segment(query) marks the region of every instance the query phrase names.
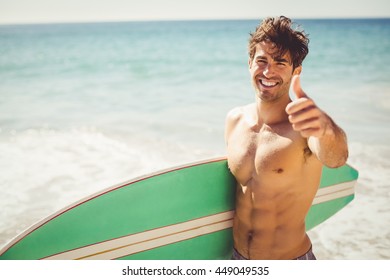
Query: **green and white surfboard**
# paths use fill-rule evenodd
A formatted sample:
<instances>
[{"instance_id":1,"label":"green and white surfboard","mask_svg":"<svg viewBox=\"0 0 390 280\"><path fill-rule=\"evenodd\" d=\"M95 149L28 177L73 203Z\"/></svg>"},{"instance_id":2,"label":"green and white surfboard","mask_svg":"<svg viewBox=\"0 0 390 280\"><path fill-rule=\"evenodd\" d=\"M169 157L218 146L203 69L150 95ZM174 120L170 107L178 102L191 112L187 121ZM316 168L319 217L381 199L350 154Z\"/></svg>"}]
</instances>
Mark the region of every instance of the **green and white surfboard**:
<instances>
[{"instance_id":1,"label":"green and white surfboard","mask_svg":"<svg viewBox=\"0 0 390 280\"><path fill-rule=\"evenodd\" d=\"M229 259L232 251L232 223L234 211L235 180L228 169L226 159L220 158L187 165L145 176L105 190L82 200L54 214L32 226L13 240L0 251L0 259L149 259L158 260L181 259ZM359 173L350 166L346 165L340 168L334 169L324 168L320 187L315 198L306 220L308 230L323 222L348 204L354 197L354 186Z\"/></svg>"}]
</instances>

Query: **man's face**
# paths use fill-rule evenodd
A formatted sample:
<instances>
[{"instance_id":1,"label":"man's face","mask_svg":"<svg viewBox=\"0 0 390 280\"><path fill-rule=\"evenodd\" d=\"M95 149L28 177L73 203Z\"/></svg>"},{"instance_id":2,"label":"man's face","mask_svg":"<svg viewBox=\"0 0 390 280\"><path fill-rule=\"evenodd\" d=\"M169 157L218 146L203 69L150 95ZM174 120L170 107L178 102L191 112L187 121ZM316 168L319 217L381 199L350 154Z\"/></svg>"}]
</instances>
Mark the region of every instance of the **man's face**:
<instances>
[{"instance_id":1,"label":"man's face","mask_svg":"<svg viewBox=\"0 0 390 280\"><path fill-rule=\"evenodd\" d=\"M293 66L289 52L287 52L281 56L278 53L272 42L262 42L256 45L256 51L254 57L249 62L249 68L253 85L257 95L262 101L269 102L273 102L278 100L284 95L288 94L291 81L293 75L299 74L301 70L301 65L293 70Z\"/></svg>"}]
</instances>

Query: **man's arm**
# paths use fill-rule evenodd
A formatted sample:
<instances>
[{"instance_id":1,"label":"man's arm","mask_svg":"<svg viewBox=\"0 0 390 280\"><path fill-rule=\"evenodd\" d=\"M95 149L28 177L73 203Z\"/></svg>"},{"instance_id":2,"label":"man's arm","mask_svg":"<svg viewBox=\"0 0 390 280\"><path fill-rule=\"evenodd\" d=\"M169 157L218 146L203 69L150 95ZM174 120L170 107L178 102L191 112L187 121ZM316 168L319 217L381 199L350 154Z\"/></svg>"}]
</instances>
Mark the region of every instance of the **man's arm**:
<instances>
[{"instance_id":1,"label":"man's arm","mask_svg":"<svg viewBox=\"0 0 390 280\"><path fill-rule=\"evenodd\" d=\"M346 135L342 129L336 125L329 116L328 123L326 126L324 134L322 137L317 137L313 136L309 137L308 142L309 147L314 154L316 154L317 158L325 165L332 168L340 167L346 163L348 156L348 150L347 139Z\"/></svg>"},{"instance_id":2,"label":"man's arm","mask_svg":"<svg viewBox=\"0 0 390 280\"><path fill-rule=\"evenodd\" d=\"M313 100L308 97L301 88L300 83L299 76L294 76L292 82L293 89L298 99L292 102L286 107L286 111L289 116L290 121L294 130L299 131L303 137L308 138L308 145L311 150L324 165L334 168L344 165L348 157L348 148L346 135L342 129L336 125L332 119L324 112L317 107Z\"/></svg>"}]
</instances>

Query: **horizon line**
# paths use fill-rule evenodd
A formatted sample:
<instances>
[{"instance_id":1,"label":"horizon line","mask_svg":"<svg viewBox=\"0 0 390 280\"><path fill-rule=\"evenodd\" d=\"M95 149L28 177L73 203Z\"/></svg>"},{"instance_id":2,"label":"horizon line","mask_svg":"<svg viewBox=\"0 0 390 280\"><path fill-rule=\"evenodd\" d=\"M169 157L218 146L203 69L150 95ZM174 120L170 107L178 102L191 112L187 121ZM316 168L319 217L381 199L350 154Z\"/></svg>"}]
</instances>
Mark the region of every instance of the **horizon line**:
<instances>
[{"instance_id":1,"label":"horizon line","mask_svg":"<svg viewBox=\"0 0 390 280\"><path fill-rule=\"evenodd\" d=\"M266 17L261 17L257 18L190 18L186 19L176 18L168 18L146 19L126 19L88 20L75 20L53 21L37 21L15 22L0 22L0 26L23 25L38 25L71 24L85 24L108 23L112 23L151 22L178 22L201 21L251 21L260 20ZM325 16L323 17L290 17L293 21L306 20L377 20L390 19L390 16L358 16L338 17Z\"/></svg>"}]
</instances>

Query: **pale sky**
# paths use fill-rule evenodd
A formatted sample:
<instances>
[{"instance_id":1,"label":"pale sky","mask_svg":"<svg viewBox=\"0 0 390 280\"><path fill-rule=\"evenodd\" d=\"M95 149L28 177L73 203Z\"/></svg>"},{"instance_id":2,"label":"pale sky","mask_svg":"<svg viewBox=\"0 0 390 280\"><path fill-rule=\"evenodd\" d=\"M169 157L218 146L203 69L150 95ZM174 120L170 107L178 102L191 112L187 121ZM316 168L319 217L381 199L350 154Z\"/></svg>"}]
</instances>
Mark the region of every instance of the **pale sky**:
<instances>
[{"instance_id":1,"label":"pale sky","mask_svg":"<svg viewBox=\"0 0 390 280\"><path fill-rule=\"evenodd\" d=\"M283 15L293 18L336 18L371 17L390 17L390 0L275 0L155 0L0 0L0 24L21 23L79 22L114 21L153 20L211 19L258 19L268 16Z\"/></svg>"}]
</instances>

